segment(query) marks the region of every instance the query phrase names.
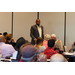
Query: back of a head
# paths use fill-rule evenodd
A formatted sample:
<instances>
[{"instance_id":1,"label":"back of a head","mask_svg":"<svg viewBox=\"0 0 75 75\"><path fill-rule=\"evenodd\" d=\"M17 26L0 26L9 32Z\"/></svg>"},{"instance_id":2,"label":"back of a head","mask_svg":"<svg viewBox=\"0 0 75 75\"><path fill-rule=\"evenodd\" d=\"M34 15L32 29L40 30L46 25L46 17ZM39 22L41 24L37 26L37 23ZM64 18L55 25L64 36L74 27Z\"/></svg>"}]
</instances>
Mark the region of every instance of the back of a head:
<instances>
[{"instance_id":1,"label":"back of a head","mask_svg":"<svg viewBox=\"0 0 75 75\"><path fill-rule=\"evenodd\" d=\"M25 46L24 48L22 48L21 52L23 57L26 58L32 57L34 54L38 53L39 49L38 48L33 46L34 45L29 45Z\"/></svg>"},{"instance_id":2,"label":"back of a head","mask_svg":"<svg viewBox=\"0 0 75 75\"><path fill-rule=\"evenodd\" d=\"M6 32L4 32L3 35L5 36L9 33Z\"/></svg>"},{"instance_id":3,"label":"back of a head","mask_svg":"<svg viewBox=\"0 0 75 75\"><path fill-rule=\"evenodd\" d=\"M22 57L21 59L27 61L31 61L33 59L34 55L38 53L39 49L38 48L33 46L34 45L28 45L24 47L24 49L23 47L21 51Z\"/></svg>"},{"instance_id":4,"label":"back of a head","mask_svg":"<svg viewBox=\"0 0 75 75\"><path fill-rule=\"evenodd\" d=\"M63 55L59 54L55 54L51 56L50 61L51 62L65 62L65 59Z\"/></svg>"},{"instance_id":5,"label":"back of a head","mask_svg":"<svg viewBox=\"0 0 75 75\"><path fill-rule=\"evenodd\" d=\"M4 36L2 35L0 35L0 42L4 42Z\"/></svg>"},{"instance_id":6,"label":"back of a head","mask_svg":"<svg viewBox=\"0 0 75 75\"><path fill-rule=\"evenodd\" d=\"M25 45L25 39L22 37L20 37L16 42L16 48L19 49L24 43Z\"/></svg>"},{"instance_id":7,"label":"back of a head","mask_svg":"<svg viewBox=\"0 0 75 75\"><path fill-rule=\"evenodd\" d=\"M56 37L56 35L54 34L52 34L51 37L54 36L52 37Z\"/></svg>"},{"instance_id":8,"label":"back of a head","mask_svg":"<svg viewBox=\"0 0 75 75\"><path fill-rule=\"evenodd\" d=\"M50 39L50 35L48 34L45 35L45 40L49 40Z\"/></svg>"},{"instance_id":9,"label":"back of a head","mask_svg":"<svg viewBox=\"0 0 75 75\"><path fill-rule=\"evenodd\" d=\"M0 33L1 36L3 34L1 33Z\"/></svg>"},{"instance_id":10,"label":"back of a head","mask_svg":"<svg viewBox=\"0 0 75 75\"><path fill-rule=\"evenodd\" d=\"M7 41L11 39L12 38L12 34L8 34L7 33L6 38Z\"/></svg>"},{"instance_id":11,"label":"back of a head","mask_svg":"<svg viewBox=\"0 0 75 75\"><path fill-rule=\"evenodd\" d=\"M58 48L59 50L63 49L61 47L61 41L59 40L58 39L55 43L55 48Z\"/></svg>"},{"instance_id":12,"label":"back of a head","mask_svg":"<svg viewBox=\"0 0 75 75\"><path fill-rule=\"evenodd\" d=\"M41 42L43 45L43 38L39 37L38 36L36 44L39 45Z\"/></svg>"},{"instance_id":13,"label":"back of a head","mask_svg":"<svg viewBox=\"0 0 75 75\"><path fill-rule=\"evenodd\" d=\"M51 39L52 39L56 40L56 36L57 35L53 34L51 35Z\"/></svg>"},{"instance_id":14,"label":"back of a head","mask_svg":"<svg viewBox=\"0 0 75 75\"><path fill-rule=\"evenodd\" d=\"M49 40L48 41L48 47L52 47L50 48L54 47L55 43L56 42L52 39L51 39Z\"/></svg>"}]
</instances>

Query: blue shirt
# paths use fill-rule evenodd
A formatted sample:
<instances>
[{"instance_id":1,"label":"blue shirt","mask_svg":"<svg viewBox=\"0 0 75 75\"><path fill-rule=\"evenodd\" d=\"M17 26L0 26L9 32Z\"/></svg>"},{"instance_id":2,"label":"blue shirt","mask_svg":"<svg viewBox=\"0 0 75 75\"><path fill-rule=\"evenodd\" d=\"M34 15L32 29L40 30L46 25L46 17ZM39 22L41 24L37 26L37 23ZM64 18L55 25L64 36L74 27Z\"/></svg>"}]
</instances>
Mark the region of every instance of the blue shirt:
<instances>
[{"instance_id":1,"label":"blue shirt","mask_svg":"<svg viewBox=\"0 0 75 75\"><path fill-rule=\"evenodd\" d=\"M38 55L39 54L41 53L46 49L45 46L41 46L39 49Z\"/></svg>"}]
</instances>

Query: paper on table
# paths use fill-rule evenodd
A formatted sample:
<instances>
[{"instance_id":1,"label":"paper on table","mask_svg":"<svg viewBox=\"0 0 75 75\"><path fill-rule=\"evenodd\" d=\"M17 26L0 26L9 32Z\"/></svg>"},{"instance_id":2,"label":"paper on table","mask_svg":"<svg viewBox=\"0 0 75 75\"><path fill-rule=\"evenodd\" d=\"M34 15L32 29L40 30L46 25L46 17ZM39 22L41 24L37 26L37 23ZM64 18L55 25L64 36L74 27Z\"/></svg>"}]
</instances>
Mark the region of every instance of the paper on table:
<instances>
[{"instance_id":1,"label":"paper on table","mask_svg":"<svg viewBox=\"0 0 75 75\"><path fill-rule=\"evenodd\" d=\"M69 55L74 55L74 53L65 52L62 54Z\"/></svg>"}]
</instances>

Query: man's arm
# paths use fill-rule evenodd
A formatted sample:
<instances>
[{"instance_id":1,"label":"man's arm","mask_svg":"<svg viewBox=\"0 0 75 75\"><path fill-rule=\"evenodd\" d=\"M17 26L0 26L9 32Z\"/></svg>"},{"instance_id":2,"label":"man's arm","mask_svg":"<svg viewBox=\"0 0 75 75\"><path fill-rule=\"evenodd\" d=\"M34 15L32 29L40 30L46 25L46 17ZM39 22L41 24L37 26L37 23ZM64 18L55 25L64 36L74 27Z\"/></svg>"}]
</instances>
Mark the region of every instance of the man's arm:
<instances>
[{"instance_id":1,"label":"man's arm","mask_svg":"<svg viewBox=\"0 0 75 75\"><path fill-rule=\"evenodd\" d=\"M42 38L44 39L44 27L42 25L42 34L43 34Z\"/></svg>"},{"instance_id":2,"label":"man's arm","mask_svg":"<svg viewBox=\"0 0 75 75\"><path fill-rule=\"evenodd\" d=\"M36 39L33 34L34 30L33 25L30 30L30 35L32 39Z\"/></svg>"}]
</instances>

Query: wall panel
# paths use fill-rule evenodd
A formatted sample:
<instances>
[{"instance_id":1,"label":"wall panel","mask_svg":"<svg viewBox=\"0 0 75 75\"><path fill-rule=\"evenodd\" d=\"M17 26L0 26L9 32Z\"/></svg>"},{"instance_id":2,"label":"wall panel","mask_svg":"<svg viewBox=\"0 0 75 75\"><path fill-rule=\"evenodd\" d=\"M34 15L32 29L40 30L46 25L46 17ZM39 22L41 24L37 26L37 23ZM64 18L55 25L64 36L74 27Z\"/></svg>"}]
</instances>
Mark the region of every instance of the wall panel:
<instances>
[{"instance_id":1,"label":"wall panel","mask_svg":"<svg viewBox=\"0 0 75 75\"><path fill-rule=\"evenodd\" d=\"M11 29L12 21L12 12L0 12L0 33L6 32L11 33Z\"/></svg>"},{"instance_id":2,"label":"wall panel","mask_svg":"<svg viewBox=\"0 0 75 75\"><path fill-rule=\"evenodd\" d=\"M28 40L31 41L30 34L30 27L35 24L35 20L37 19L37 12L13 12L13 36L16 41L19 37L23 37Z\"/></svg>"},{"instance_id":3,"label":"wall panel","mask_svg":"<svg viewBox=\"0 0 75 75\"><path fill-rule=\"evenodd\" d=\"M55 35L56 33L57 39L60 39L61 40L63 45L64 45L64 12L40 12L39 15L39 17L41 21L41 23L44 27L45 34L50 34L50 35L54 33Z\"/></svg>"}]
</instances>

